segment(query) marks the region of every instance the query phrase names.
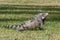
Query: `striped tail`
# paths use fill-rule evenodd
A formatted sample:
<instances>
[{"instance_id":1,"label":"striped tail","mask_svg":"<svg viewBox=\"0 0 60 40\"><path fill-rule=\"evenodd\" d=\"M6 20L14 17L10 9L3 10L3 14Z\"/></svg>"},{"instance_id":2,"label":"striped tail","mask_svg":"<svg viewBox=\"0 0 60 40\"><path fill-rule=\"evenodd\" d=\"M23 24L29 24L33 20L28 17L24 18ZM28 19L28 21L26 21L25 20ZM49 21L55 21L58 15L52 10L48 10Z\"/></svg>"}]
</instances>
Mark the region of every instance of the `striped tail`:
<instances>
[{"instance_id":1,"label":"striped tail","mask_svg":"<svg viewBox=\"0 0 60 40\"><path fill-rule=\"evenodd\" d=\"M25 29L23 25L4 25L5 28L11 28L21 31Z\"/></svg>"}]
</instances>

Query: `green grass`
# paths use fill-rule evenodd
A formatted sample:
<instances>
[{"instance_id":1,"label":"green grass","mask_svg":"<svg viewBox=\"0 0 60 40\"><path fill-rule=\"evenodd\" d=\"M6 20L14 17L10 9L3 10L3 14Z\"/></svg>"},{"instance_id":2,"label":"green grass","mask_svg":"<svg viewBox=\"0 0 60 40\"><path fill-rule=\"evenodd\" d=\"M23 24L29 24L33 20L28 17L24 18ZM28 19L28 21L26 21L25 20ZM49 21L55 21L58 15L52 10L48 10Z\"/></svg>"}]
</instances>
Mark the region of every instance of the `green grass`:
<instances>
[{"instance_id":1,"label":"green grass","mask_svg":"<svg viewBox=\"0 0 60 40\"><path fill-rule=\"evenodd\" d=\"M19 31L12 29L8 29L1 26L2 25L10 24L8 25L15 24L19 24L24 22L28 20L35 15L36 14L1 14L0 17L1 15L0 20L2 17L2 21L0 21L0 27L1 25L0 30L0 40L16 40L14 39L19 40L60 40L59 36L60 38L59 34L60 36L60 30L59 32L60 28L60 24L59 17L60 14L49 14L49 15L46 21L44 26L44 30L38 30L40 29L35 30L31 30ZM22 20L17 20L20 18ZM3 22L3 19L7 19L5 20ZM10 20L11 19L15 19L16 20ZM25 19L28 18L29 18L29 19ZM7 20L8 18L9 20ZM5 15L5 16L4 17L4 15ZM22 15L23 15L23 16L22 17ZM57 15L57 16L56 17L56 15ZM16 19L16 18L17 18L18 19ZM23 20L24 19L26 20ZM58 20L57 21L57 19L58 19Z\"/></svg>"},{"instance_id":2,"label":"green grass","mask_svg":"<svg viewBox=\"0 0 60 40\"><path fill-rule=\"evenodd\" d=\"M0 40L60 40L60 0L0 0ZM45 22L44 26L44 30L38 30L40 29L35 30L31 30L19 31L12 29L5 28L1 25L5 25L9 24L7 25L18 24L23 23L28 20L30 19L35 15L41 12L48 12L49 14ZM56 7L56 5L57 5L57 6Z\"/></svg>"},{"instance_id":3,"label":"green grass","mask_svg":"<svg viewBox=\"0 0 60 40\"><path fill-rule=\"evenodd\" d=\"M34 6L20 5L0 5L0 40L60 40L60 11L59 13L60 9L60 6ZM9 24L7 25L18 24L23 23L28 20L30 19L35 15L41 12L48 12L49 14L45 22L44 29L45 30L38 30L40 29L35 30L31 30L19 31L12 29L5 28L1 25L5 25ZM11 0L11 1L12 1L13 0Z\"/></svg>"},{"instance_id":4,"label":"green grass","mask_svg":"<svg viewBox=\"0 0 60 40\"><path fill-rule=\"evenodd\" d=\"M46 21L45 25L44 26L44 30L38 30L40 29L35 30L31 30L19 31L13 29L9 29L2 27L0 27L0 40L16 40L14 39L21 40L60 40L59 36L60 38L60 24L59 26L60 22L56 21ZM13 25L13 22L12 23Z\"/></svg>"}]
</instances>

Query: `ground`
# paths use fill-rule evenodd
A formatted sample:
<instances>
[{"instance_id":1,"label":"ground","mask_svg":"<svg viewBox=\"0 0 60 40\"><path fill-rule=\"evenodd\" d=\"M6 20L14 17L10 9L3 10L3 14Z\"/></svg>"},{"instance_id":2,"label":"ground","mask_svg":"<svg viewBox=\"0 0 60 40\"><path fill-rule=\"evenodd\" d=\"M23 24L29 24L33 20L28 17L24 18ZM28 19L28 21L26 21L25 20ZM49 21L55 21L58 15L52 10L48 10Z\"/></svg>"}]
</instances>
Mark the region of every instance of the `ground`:
<instances>
[{"instance_id":1,"label":"ground","mask_svg":"<svg viewBox=\"0 0 60 40\"><path fill-rule=\"evenodd\" d=\"M59 5L58 6L60 5L60 0L0 0L0 4L4 4L13 5L53 5L51 6L55 5Z\"/></svg>"},{"instance_id":2,"label":"ground","mask_svg":"<svg viewBox=\"0 0 60 40\"><path fill-rule=\"evenodd\" d=\"M54 14L52 15L52 14L49 14L49 16L48 17L47 20L45 21L44 30L39 30L38 28L37 30L25 30L25 31L18 31L13 29L8 29L8 28L5 28L1 26L0 28L0 40L15 40L16 39L16 40L60 40L59 36L60 37L60 21L58 19L59 16L56 16L56 14ZM11 25L11 24L19 24L19 23L22 23L28 20L26 18L30 18L30 17L33 17L35 14L25 14L23 13L23 14L17 14L17 15L16 14L13 14L13 16L12 16L12 14L6 14L5 18L10 18L11 17L11 18L14 18L17 17L18 18L19 17L19 18L22 17L20 21L19 20L17 21L17 20L15 20L13 21L13 20L11 20L10 21L6 19L5 21L2 20L0 21L0 25L4 25L4 24L6 25L7 24ZM52 18L51 19L49 17L51 15ZM4 14L3 15L1 13L2 17L3 17ZM24 18L26 19L24 20ZM15 17L12 17L15 16ZM17 16L17 15L19 15ZM22 16L22 15L24 15ZM58 14L59 15L59 14ZM27 16L26 16L27 15ZM54 15L54 16L53 16ZM54 17L55 17L55 18ZM53 19L54 18L54 19ZM57 19L57 20L56 20Z\"/></svg>"},{"instance_id":3,"label":"ground","mask_svg":"<svg viewBox=\"0 0 60 40\"><path fill-rule=\"evenodd\" d=\"M0 40L60 40L60 0L36 0L38 1L34 0L0 0L0 5L1 3L0 8ZM48 12L49 14L45 22L44 26L44 30L38 30L40 29L34 30L28 30L22 31L18 31L14 29L10 29L6 28L3 26L1 25L5 25L9 24L7 25L18 24L23 23L28 20L29 20L35 15L41 12ZM3 5L2 6L2 4L3 4ZM7 4L9 5L6 5ZM48 5L48 6L47 7L47 5ZM56 5L57 5L57 6L56 7Z\"/></svg>"}]
</instances>

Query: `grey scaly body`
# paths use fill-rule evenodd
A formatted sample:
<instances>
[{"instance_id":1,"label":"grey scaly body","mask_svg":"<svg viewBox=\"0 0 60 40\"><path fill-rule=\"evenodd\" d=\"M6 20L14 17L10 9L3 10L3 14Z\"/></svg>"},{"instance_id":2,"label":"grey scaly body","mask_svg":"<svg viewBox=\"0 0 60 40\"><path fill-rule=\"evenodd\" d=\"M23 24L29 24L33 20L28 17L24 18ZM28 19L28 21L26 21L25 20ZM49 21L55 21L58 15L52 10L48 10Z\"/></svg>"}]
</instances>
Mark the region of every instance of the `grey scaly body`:
<instances>
[{"instance_id":1,"label":"grey scaly body","mask_svg":"<svg viewBox=\"0 0 60 40\"><path fill-rule=\"evenodd\" d=\"M39 14L34 16L34 18L22 24L18 25L7 25L4 27L11 28L18 30L22 30L33 29L40 28L38 29L43 29L44 22L46 18L48 15L48 13L39 13Z\"/></svg>"}]
</instances>

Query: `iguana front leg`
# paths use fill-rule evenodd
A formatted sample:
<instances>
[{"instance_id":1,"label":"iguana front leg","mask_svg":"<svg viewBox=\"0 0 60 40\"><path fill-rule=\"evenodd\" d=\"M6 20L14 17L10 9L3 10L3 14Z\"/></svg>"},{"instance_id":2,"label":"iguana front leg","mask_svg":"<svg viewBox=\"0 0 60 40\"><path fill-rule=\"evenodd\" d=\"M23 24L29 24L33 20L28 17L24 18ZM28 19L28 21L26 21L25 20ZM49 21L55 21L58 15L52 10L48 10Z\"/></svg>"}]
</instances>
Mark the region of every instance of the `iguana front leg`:
<instances>
[{"instance_id":1,"label":"iguana front leg","mask_svg":"<svg viewBox=\"0 0 60 40\"><path fill-rule=\"evenodd\" d=\"M43 30L43 23L44 25L43 20L41 20L39 24L39 29L42 30Z\"/></svg>"}]
</instances>

